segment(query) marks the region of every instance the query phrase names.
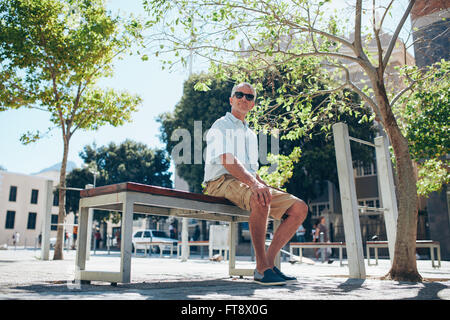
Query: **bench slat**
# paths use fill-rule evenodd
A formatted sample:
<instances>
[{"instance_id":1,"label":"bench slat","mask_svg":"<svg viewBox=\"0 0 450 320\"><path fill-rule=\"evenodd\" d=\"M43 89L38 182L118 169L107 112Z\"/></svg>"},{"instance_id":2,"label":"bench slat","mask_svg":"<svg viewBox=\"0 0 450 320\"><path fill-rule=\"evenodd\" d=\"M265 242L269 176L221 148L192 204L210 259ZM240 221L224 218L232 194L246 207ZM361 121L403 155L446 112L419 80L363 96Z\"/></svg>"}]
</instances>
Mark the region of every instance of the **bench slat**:
<instances>
[{"instance_id":1,"label":"bench slat","mask_svg":"<svg viewBox=\"0 0 450 320\"><path fill-rule=\"evenodd\" d=\"M151 194L158 195L168 196L187 199L194 200L211 203L217 203L229 205L234 205L233 203L226 199L222 197L218 197L202 194L188 192L175 189L171 189L157 186L148 185L131 182L120 183L111 185L98 187L90 189L87 189L80 191L81 198L85 198L90 197L101 195L110 194L127 191L131 191Z\"/></svg>"},{"instance_id":2,"label":"bench slat","mask_svg":"<svg viewBox=\"0 0 450 320\"><path fill-rule=\"evenodd\" d=\"M416 244L434 244L439 245L439 243L438 241L430 240L418 240L417 239ZM366 244L373 245L387 245L388 243L388 241L367 241Z\"/></svg>"},{"instance_id":3,"label":"bench slat","mask_svg":"<svg viewBox=\"0 0 450 320\"><path fill-rule=\"evenodd\" d=\"M333 245L344 246L346 245L345 242L291 242L290 245L297 245L314 246L326 246Z\"/></svg>"}]
</instances>

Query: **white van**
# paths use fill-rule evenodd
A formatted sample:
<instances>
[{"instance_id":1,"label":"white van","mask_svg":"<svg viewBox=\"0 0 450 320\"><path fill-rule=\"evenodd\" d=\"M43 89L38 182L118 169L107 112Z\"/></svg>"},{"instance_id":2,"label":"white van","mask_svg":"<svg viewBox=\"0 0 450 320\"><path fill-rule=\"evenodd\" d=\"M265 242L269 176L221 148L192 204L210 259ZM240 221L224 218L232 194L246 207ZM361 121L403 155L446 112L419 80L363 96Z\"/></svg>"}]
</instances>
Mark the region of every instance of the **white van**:
<instances>
[{"instance_id":1,"label":"white van","mask_svg":"<svg viewBox=\"0 0 450 320\"><path fill-rule=\"evenodd\" d=\"M145 245L145 243L152 242L167 242L169 245L163 247L163 251L171 251L170 243L172 243L173 247L172 249L175 253L177 250L178 239L173 239L168 236L166 232L162 231L155 230L149 229L141 229L143 230L138 230L133 234L132 241L132 252L135 252L135 250L144 250L149 247ZM159 253L159 246L152 246L152 252Z\"/></svg>"}]
</instances>

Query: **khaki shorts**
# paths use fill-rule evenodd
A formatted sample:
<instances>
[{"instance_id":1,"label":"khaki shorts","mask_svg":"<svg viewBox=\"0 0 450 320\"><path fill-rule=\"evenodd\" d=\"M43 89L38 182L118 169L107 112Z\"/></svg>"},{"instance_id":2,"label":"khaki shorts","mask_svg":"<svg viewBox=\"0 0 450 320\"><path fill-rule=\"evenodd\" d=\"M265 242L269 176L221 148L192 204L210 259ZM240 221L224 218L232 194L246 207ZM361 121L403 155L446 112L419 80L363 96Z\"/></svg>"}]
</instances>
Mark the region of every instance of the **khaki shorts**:
<instances>
[{"instance_id":1,"label":"khaki shorts","mask_svg":"<svg viewBox=\"0 0 450 320\"><path fill-rule=\"evenodd\" d=\"M251 211L250 200L252 192L249 186L241 182L228 173L215 180L208 182L204 192L209 195L226 198L242 209L249 211ZM272 196L271 203L269 209L269 215L276 220L280 220L286 212L296 201L301 201L297 197L282 191L270 187L270 189Z\"/></svg>"}]
</instances>

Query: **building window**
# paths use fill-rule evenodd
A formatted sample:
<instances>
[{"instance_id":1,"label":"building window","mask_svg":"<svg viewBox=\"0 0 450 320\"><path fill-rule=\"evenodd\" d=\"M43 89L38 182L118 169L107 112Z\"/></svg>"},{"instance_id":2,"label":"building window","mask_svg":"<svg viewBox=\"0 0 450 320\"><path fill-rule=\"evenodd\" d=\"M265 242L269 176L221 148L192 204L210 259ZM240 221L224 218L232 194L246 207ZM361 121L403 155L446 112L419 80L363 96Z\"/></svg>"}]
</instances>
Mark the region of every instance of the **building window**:
<instances>
[{"instance_id":1,"label":"building window","mask_svg":"<svg viewBox=\"0 0 450 320\"><path fill-rule=\"evenodd\" d=\"M15 218L15 211L7 211L5 227L5 229L12 229L14 228Z\"/></svg>"},{"instance_id":2,"label":"building window","mask_svg":"<svg viewBox=\"0 0 450 320\"><path fill-rule=\"evenodd\" d=\"M52 214L51 217L51 229L52 231L56 231L57 229L58 219L58 215Z\"/></svg>"},{"instance_id":3,"label":"building window","mask_svg":"<svg viewBox=\"0 0 450 320\"><path fill-rule=\"evenodd\" d=\"M380 208L380 202L378 198L371 198L367 199L358 199L358 205L363 207L376 208ZM359 208L362 209L364 208Z\"/></svg>"},{"instance_id":4,"label":"building window","mask_svg":"<svg viewBox=\"0 0 450 320\"><path fill-rule=\"evenodd\" d=\"M376 175L377 173L376 169L376 165L375 163L365 164L367 165L360 164L358 165L355 170L356 172L356 176L358 177Z\"/></svg>"},{"instance_id":5,"label":"building window","mask_svg":"<svg viewBox=\"0 0 450 320\"><path fill-rule=\"evenodd\" d=\"M33 212L29 212L27 225L27 229L29 229L34 230L36 227L36 219L37 213Z\"/></svg>"},{"instance_id":6,"label":"building window","mask_svg":"<svg viewBox=\"0 0 450 320\"><path fill-rule=\"evenodd\" d=\"M9 201L14 202L16 201L17 191L17 187L15 186L11 186L10 189L9 197Z\"/></svg>"},{"instance_id":7,"label":"building window","mask_svg":"<svg viewBox=\"0 0 450 320\"><path fill-rule=\"evenodd\" d=\"M312 216L320 216L324 210L329 210L330 207L328 202L323 202L325 203L315 203L310 205L310 209L312 213Z\"/></svg>"},{"instance_id":8,"label":"building window","mask_svg":"<svg viewBox=\"0 0 450 320\"><path fill-rule=\"evenodd\" d=\"M32 188L31 200L31 204L37 204L38 202L38 194L39 190L33 189Z\"/></svg>"},{"instance_id":9,"label":"building window","mask_svg":"<svg viewBox=\"0 0 450 320\"><path fill-rule=\"evenodd\" d=\"M59 206L59 195L58 193L54 193L53 196L53 206Z\"/></svg>"}]
</instances>

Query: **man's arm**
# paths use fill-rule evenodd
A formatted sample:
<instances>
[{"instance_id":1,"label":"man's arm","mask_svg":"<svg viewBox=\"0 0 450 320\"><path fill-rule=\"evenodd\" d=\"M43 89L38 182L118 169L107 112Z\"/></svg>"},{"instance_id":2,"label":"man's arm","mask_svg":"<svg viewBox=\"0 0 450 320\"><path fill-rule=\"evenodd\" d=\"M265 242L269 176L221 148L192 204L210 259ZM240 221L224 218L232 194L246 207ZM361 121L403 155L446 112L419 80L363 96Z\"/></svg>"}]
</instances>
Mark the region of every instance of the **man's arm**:
<instances>
[{"instance_id":1,"label":"man's arm","mask_svg":"<svg viewBox=\"0 0 450 320\"><path fill-rule=\"evenodd\" d=\"M270 204L271 199L271 195L269 187L256 175L256 178L248 172L242 164L230 153L220 155L220 159L221 163L227 171L237 179L242 182L248 185L253 193L256 194L261 205L266 206Z\"/></svg>"},{"instance_id":2,"label":"man's arm","mask_svg":"<svg viewBox=\"0 0 450 320\"><path fill-rule=\"evenodd\" d=\"M269 187L271 186L267 185L267 183L263 180L262 179L258 174L256 174L256 178L259 182L268 187Z\"/></svg>"}]
</instances>

